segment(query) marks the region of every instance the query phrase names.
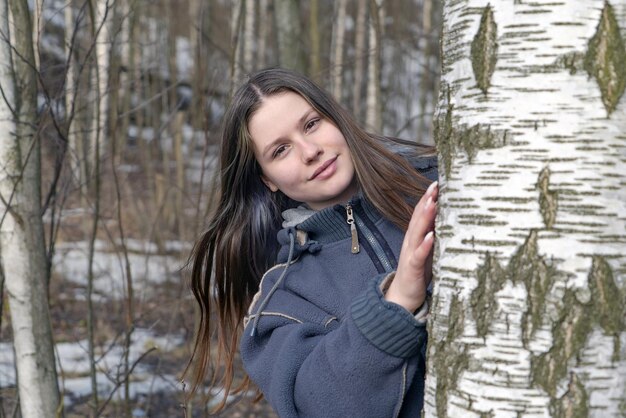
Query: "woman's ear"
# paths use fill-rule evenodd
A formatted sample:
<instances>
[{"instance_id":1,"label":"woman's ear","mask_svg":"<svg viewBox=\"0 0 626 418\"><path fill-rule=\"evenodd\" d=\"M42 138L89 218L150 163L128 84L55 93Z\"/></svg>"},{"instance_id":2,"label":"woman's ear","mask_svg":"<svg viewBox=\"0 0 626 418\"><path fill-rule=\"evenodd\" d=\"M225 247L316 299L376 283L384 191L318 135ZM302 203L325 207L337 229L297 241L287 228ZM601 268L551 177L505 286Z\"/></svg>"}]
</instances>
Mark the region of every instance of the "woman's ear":
<instances>
[{"instance_id":1,"label":"woman's ear","mask_svg":"<svg viewBox=\"0 0 626 418\"><path fill-rule=\"evenodd\" d=\"M274 192L278 191L278 187L270 180L265 176L266 175L261 174L261 179L264 184L273 192Z\"/></svg>"}]
</instances>

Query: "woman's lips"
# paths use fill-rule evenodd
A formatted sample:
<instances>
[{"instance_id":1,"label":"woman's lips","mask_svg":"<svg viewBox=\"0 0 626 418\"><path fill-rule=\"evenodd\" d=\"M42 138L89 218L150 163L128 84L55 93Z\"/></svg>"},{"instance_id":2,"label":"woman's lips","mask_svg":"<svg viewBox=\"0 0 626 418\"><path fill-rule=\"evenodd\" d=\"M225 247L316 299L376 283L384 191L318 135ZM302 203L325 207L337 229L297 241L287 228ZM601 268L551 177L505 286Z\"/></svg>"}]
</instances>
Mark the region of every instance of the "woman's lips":
<instances>
[{"instance_id":1,"label":"woman's lips","mask_svg":"<svg viewBox=\"0 0 626 418\"><path fill-rule=\"evenodd\" d=\"M317 178L320 179L324 179L330 177L335 171L336 167L335 162L338 156L336 156L324 162L313 174L309 179L309 181Z\"/></svg>"}]
</instances>

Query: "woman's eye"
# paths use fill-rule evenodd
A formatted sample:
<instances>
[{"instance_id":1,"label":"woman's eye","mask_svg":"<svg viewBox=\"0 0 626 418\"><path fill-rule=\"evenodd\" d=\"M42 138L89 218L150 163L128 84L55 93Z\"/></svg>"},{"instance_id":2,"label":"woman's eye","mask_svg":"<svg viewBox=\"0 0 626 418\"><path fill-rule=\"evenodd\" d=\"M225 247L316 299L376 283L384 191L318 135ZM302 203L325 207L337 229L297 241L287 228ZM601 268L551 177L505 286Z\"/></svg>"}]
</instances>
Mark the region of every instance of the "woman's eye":
<instances>
[{"instance_id":1,"label":"woman's eye","mask_svg":"<svg viewBox=\"0 0 626 418\"><path fill-rule=\"evenodd\" d=\"M305 132L307 132L317 125L320 120L319 118L316 118L312 119L306 123L304 128L305 130Z\"/></svg>"},{"instance_id":2,"label":"woman's eye","mask_svg":"<svg viewBox=\"0 0 626 418\"><path fill-rule=\"evenodd\" d=\"M275 149L273 155L272 153L273 158L279 157L282 154L286 151L287 147L286 145L280 145Z\"/></svg>"}]
</instances>

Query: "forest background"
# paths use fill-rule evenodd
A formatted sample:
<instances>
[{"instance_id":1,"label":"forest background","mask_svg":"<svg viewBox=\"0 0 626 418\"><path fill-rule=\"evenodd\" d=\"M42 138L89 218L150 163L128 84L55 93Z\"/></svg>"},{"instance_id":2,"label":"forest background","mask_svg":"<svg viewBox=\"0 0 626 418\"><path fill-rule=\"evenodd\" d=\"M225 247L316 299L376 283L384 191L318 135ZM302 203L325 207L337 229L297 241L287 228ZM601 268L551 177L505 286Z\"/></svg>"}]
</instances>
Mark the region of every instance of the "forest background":
<instances>
[{"instance_id":1,"label":"forest background","mask_svg":"<svg viewBox=\"0 0 626 418\"><path fill-rule=\"evenodd\" d=\"M21 54L27 68L35 69L36 103L32 113L35 146L41 148L41 199L46 262L40 276L47 295L64 416L200 416L221 398L217 390L209 394L209 402L184 402L185 385L180 381L193 341L195 315L185 265L192 243L205 226L216 199L216 172L220 120L233 89L253 71L270 66L290 67L310 76L328 90L369 130L432 144L432 120L439 76L440 2L429 0L255 0L35 0L2 2L15 12L21 3L32 28L15 18L0 39L19 52L19 42L33 44L33 60ZM5 264L0 311L0 417L20 414L13 346L14 335L5 281L16 280ZM220 416L273 416L265 403L253 404L254 393L246 393Z\"/></svg>"}]
</instances>

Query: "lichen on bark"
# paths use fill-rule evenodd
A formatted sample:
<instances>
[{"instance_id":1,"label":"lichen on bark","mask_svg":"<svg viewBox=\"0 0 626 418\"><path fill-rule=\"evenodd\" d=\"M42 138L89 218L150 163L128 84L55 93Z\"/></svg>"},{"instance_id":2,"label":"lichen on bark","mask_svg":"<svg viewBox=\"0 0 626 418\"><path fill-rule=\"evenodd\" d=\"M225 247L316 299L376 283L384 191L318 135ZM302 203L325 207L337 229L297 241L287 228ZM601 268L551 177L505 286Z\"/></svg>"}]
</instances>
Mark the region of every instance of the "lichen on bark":
<instances>
[{"instance_id":1,"label":"lichen on bark","mask_svg":"<svg viewBox=\"0 0 626 418\"><path fill-rule=\"evenodd\" d=\"M486 253L484 264L478 268L476 275L478 283L474 290L472 291L470 304L471 304L472 313L476 322L477 334L484 338L489 331L489 327L497 313L498 304L495 298L495 294L502 289L506 280L506 273L499 263L496 257L490 253Z\"/></svg>"},{"instance_id":2,"label":"lichen on bark","mask_svg":"<svg viewBox=\"0 0 626 418\"><path fill-rule=\"evenodd\" d=\"M476 124L470 127L463 125L456 127L453 116L454 106L451 101L451 95L449 86L442 85L442 92L445 91L447 107L445 111L441 111L434 123L434 134L438 152L441 157L443 164L443 170L448 179L450 175L453 161L456 153L461 149L464 151L469 163L472 163L479 150L485 149L496 148L506 145L507 139L507 131L493 131L489 125Z\"/></svg>"},{"instance_id":3,"label":"lichen on bark","mask_svg":"<svg viewBox=\"0 0 626 418\"><path fill-rule=\"evenodd\" d=\"M560 274L555 267L539 254L537 241L538 235L536 230L531 230L525 242L516 252L511 259L507 268L508 277L515 283L523 283L527 292L527 300L528 306L522 317L522 338L526 346L544 320L547 305L545 302L546 296L552 289L555 282Z\"/></svg>"},{"instance_id":4,"label":"lichen on bark","mask_svg":"<svg viewBox=\"0 0 626 418\"><path fill-rule=\"evenodd\" d=\"M610 266L603 257L595 255L592 259L592 264L588 278L588 285L591 292L591 298L589 302L583 303L576 296L576 291L572 289L565 290L559 313L552 326L552 347L545 353L532 357L532 381L544 389L551 398L551 404L553 408L558 408L559 402L563 399L557 399L556 392L559 383L568 375L568 365L571 360L579 357L596 325L614 339L613 361L619 361L620 351L619 340L620 334L626 330L624 318L625 310L625 301L617 286Z\"/></svg>"},{"instance_id":5,"label":"lichen on bark","mask_svg":"<svg viewBox=\"0 0 626 418\"><path fill-rule=\"evenodd\" d=\"M608 115L614 111L626 87L626 52L613 7L607 0L603 8L598 26L594 35L589 42L587 52L584 59L584 67L590 77L594 77L600 88L603 103Z\"/></svg>"},{"instance_id":6,"label":"lichen on bark","mask_svg":"<svg viewBox=\"0 0 626 418\"><path fill-rule=\"evenodd\" d=\"M556 402L556 392L559 382L567 376L569 361L580 353L587 342L587 338L592 328L592 318L586 307L577 300L573 290L566 288L562 303L562 307L559 318L552 324L553 345L547 352L535 357L531 360L532 381L542 387L552 399L552 403Z\"/></svg>"},{"instance_id":7,"label":"lichen on bark","mask_svg":"<svg viewBox=\"0 0 626 418\"><path fill-rule=\"evenodd\" d=\"M436 408L438 417L447 417L447 412L448 396L456 387L460 375L462 371L467 369L469 362L466 345L459 342L464 332L464 309L463 304L455 294L450 303L448 318L449 325L445 338L436 343L435 352L437 353L433 360L436 379Z\"/></svg>"},{"instance_id":8,"label":"lichen on bark","mask_svg":"<svg viewBox=\"0 0 626 418\"><path fill-rule=\"evenodd\" d=\"M489 326L497 316L497 306L493 302L495 294L504 287L507 279L514 283L523 283L527 293L527 309L522 316L522 336L525 346L528 346L528 342L545 319L546 306L545 299L560 274L556 268L538 253L537 236L537 231L532 230L523 245L515 252L506 268L502 268L495 257L488 253L485 257L485 262L477 269L476 274L478 282L471 295L471 302L472 312L477 325L477 334L484 338L489 330Z\"/></svg>"},{"instance_id":9,"label":"lichen on bark","mask_svg":"<svg viewBox=\"0 0 626 418\"><path fill-rule=\"evenodd\" d=\"M549 189L550 175L550 171L548 167L545 167L540 173L536 186L539 190L539 199L540 211L545 225L547 229L552 229L555 221L558 208L558 199L557 192Z\"/></svg>"},{"instance_id":10,"label":"lichen on bark","mask_svg":"<svg viewBox=\"0 0 626 418\"><path fill-rule=\"evenodd\" d=\"M613 356L613 361L618 361L620 352L620 333L625 330L625 322L626 310L624 307L626 303L618 287L615 282L611 268L604 258L600 256L593 256L592 265L589 277L589 286L594 309L594 315L598 323L606 334L613 336L614 345Z\"/></svg>"},{"instance_id":11,"label":"lichen on bark","mask_svg":"<svg viewBox=\"0 0 626 418\"><path fill-rule=\"evenodd\" d=\"M449 178L453 156L455 149L453 134L452 119L453 105L451 102L450 87L442 84L441 92L447 96L447 108L443 116L437 117L434 122L434 135L439 154L443 162L444 170L447 178Z\"/></svg>"},{"instance_id":12,"label":"lichen on bark","mask_svg":"<svg viewBox=\"0 0 626 418\"><path fill-rule=\"evenodd\" d=\"M496 66L498 45L497 42L497 26L494 19L493 9L488 4L483 11L478 31L471 44L471 57L472 67L477 84L480 90L486 95Z\"/></svg>"},{"instance_id":13,"label":"lichen on bark","mask_svg":"<svg viewBox=\"0 0 626 418\"><path fill-rule=\"evenodd\" d=\"M557 402L553 402L550 411L552 416L566 418L587 418L589 415L589 397L582 382L581 382L576 373L571 373L567 391Z\"/></svg>"}]
</instances>

